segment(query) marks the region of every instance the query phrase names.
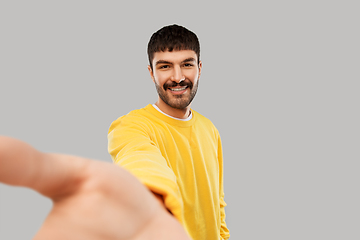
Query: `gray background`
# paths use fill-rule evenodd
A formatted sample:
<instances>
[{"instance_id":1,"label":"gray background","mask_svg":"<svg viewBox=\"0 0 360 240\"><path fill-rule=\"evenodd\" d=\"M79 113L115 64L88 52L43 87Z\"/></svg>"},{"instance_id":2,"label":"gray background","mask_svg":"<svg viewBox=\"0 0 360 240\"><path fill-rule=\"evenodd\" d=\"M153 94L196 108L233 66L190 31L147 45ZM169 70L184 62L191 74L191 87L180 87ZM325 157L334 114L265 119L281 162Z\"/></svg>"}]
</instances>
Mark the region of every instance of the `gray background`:
<instances>
[{"instance_id":1,"label":"gray background","mask_svg":"<svg viewBox=\"0 0 360 240\"><path fill-rule=\"evenodd\" d=\"M360 61L359 8L357 1L306 1L191 1L127 1L123 3L117 1L0 1L0 134L19 138L46 152L68 153L111 162L107 149L107 131L111 122L122 115L156 101L157 95L147 71L146 45L152 33L165 25L176 23L187 27L197 33L201 43L201 56L203 67L199 91L192 107L212 120L222 134L225 162L225 193L227 204L227 221L233 240L272 239L360 239L359 178L359 121L359 65ZM0 239L31 239L51 208L51 201L28 189L0 185Z\"/></svg>"}]
</instances>

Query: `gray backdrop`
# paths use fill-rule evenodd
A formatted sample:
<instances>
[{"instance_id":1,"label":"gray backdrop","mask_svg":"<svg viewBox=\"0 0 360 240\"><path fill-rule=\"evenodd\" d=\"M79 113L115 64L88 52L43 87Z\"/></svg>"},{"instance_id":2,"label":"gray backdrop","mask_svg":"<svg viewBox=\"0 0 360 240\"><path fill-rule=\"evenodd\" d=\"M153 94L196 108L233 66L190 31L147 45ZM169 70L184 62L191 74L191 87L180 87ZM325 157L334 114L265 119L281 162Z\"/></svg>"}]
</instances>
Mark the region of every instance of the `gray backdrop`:
<instances>
[{"instance_id":1,"label":"gray backdrop","mask_svg":"<svg viewBox=\"0 0 360 240\"><path fill-rule=\"evenodd\" d=\"M151 34L163 26L175 23L183 25L197 33L201 43L201 56L203 67L199 91L192 107L212 120L222 134L225 162L225 185L227 221L233 240L272 239L360 239L359 178L359 121L359 65L360 61L359 10L358 1L304 1L203 1L152 1L119 3L121 1L0 1L0 134L19 138L46 152L57 152L79 155L104 161L111 161L107 151L107 131L111 122L122 115L156 101L157 95L147 70L146 46ZM41 225L51 207L50 201L30 189L0 185L0 239L31 239Z\"/></svg>"}]
</instances>

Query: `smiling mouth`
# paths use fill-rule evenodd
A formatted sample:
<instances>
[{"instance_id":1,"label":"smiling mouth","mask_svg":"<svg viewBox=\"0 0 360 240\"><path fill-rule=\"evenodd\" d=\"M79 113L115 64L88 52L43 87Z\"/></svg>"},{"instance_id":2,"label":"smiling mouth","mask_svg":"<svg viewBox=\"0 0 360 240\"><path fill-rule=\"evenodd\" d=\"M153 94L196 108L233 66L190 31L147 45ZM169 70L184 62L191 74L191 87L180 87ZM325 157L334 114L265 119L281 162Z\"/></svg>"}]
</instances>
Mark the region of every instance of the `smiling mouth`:
<instances>
[{"instance_id":1,"label":"smiling mouth","mask_svg":"<svg viewBox=\"0 0 360 240\"><path fill-rule=\"evenodd\" d=\"M182 87L178 88L180 87L174 88L169 88L171 91L178 92L182 91L188 88L188 86L183 86L185 87Z\"/></svg>"}]
</instances>

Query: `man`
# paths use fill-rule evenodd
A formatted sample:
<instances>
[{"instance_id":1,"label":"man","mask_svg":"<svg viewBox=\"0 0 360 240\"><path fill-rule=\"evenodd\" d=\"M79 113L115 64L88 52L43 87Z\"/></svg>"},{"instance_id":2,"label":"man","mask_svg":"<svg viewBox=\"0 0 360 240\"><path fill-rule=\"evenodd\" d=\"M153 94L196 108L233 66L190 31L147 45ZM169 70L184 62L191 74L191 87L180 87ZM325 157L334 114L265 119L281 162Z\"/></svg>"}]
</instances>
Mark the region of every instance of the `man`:
<instances>
[{"instance_id":1,"label":"man","mask_svg":"<svg viewBox=\"0 0 360 240\"><path fill-rule=\"evenodd\" d=\"M5 184L29 187L52 199L53 207L34 240L58 240L56 239L79 240L139 240L143 239L156 240L189 240L189 233L194 240L227 239L229 235L224 221L222 181L222 157L220 139L217 131L208 120L190 109L191 100L195 95L202 64L199 60L199 51L189 50L187 44L182 47L169 48L165 52L154 51L149 70L159 92L159 100L154 107L150 106L142 110L135 111L113 123L109 135L109 148L116 162L124 167L119 167L111 164L84 158L60 154L41 153L24 142L12 138L0 136L0 182ZM182 121L171 117L189 120Z\"/></svg>"},{"instance_id":2,"label":"man","mask_svg":"<svg viewBox=\"0 0 360 240\"><path fill-rule=\"evenodd\" d=\"M208 240L229 239L229 233L225 221L223 182L223 165L221 141L218 131L210 121L190 108L192 101L196 94L202 67L200 59L200 48L197 36L192 32L183 27L176 25L171 25L163 28L153 34L148 44L149 72L158 92L158 100L155 104L146 106L145 108L133 111L113 122L109 129L109 151L115 163L125 168L139 179L158 199L161 203L184 227L193 240Z\"/></svg>"}]
</instances>

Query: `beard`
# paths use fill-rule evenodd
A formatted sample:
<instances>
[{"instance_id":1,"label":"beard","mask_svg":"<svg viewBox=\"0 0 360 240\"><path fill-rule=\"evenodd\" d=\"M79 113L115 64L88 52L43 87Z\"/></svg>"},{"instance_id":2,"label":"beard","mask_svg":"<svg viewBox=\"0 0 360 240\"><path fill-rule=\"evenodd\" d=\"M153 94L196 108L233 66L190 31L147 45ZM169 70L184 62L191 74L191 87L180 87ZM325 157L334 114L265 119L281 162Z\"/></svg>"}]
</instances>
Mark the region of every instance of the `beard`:
<instances>
[{"instance_id":1,"label":"beard","mask_svg":"<svg viewBox=\"0 0 360 240\"><path fill-rule=\"evenodd\" d=\"M185 79L185 80L179 83L178 83L171 81L167 81L162 87L157 84L155 79L155 83L156 89L161 100L167 104L169 106L173 108L182 110L189 106L192 101L194 98L197 92L199 82L199 78L194 85L193 83L187 79ZM179 95L174 95L167 91L170 88L178 87L176 86L182 87L187 86L187 91L190 91L190 93L183 94Z\"/></svg>"}]
</instances>

